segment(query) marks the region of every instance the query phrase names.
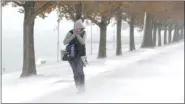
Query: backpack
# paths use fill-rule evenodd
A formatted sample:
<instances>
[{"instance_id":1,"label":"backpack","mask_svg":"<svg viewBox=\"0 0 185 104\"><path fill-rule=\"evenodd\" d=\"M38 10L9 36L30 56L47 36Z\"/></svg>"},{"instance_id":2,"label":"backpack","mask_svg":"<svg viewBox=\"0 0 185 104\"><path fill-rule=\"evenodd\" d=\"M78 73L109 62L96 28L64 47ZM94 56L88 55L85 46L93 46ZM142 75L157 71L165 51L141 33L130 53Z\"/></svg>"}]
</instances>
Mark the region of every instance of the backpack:
<instances>
[{"instance_id":1,"label":"backpack","mask_svg":"<svg viewBox=\"0 0 185 104\"><path fill-rule=\"evenodd\" d=\"M73 40L72 39L70 43L69 41L69 43L66 47L66 49L64 55L62 59L64 61L70 61L76 58L79 58L81 56L85 56L86 54L86 52L85 45L81 45L76 38L76 36ZM68 31L72 34L73 34L73 30ZM83 32L82 36L83 38L83 34L84 34Z\"/></svg>"}]
</instances>

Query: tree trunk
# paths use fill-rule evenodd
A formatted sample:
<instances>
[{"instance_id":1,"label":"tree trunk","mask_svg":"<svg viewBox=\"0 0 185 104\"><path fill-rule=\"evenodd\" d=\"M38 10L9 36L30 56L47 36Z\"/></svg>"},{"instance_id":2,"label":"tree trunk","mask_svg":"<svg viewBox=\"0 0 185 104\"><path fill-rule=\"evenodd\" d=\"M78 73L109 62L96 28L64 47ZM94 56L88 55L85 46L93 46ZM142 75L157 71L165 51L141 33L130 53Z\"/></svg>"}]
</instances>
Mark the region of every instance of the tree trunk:
<instances>
[{"instance_id":1,"label":"tree trunk","mask_svg":"<svg viewBox=\"0 0 185 104\"><path fill-rule=\"evenodd\" d=\"M182 40L182 39L183 35L182 37L183 32L181 27L180 32L180 40Z\"/></svg>"},{"instance_id":2,"label":"tree trunk","mask_svg":"<svg viewBox=\"0 0 185 104\"><path fill-rule=\"evenodd\" d=\"M34 42L34 22L35 18L34 20L29 22L29 24L27 20L31 16L34 11L35 1L26 1L27 5L28 4L24 9L25 10L24 17L23 33L24 35L23 39L24 41L23 49L24 51L23 62L23 66L22 73L20 77L27 77L32 75L36 75L37 74L36 70L35 59Z\"/></svg>"},{"instance_id":3,"label":"tree trunk","mask_svg":"<svg viewBox=\"0 0 185 104\"><path fill-rule=\"evenodd\" d=\"M76 13L75 17L75 21L80 20L78 19L82 19L82 5L79 1L79 3L75 4L75 13Z\"/></svg>"},{"instance_id":4,"label":"tree trunk","mask_svg":"<svg viewBox=\"0 0 185 104\"><path fill-rule=\"evenodd\" d=\"M122 55L122 51L121 42L121 26L122 22L121 24L122 19L121 21L121 16L119 13L117 16L117 39L116 44L117 42L116 47L116 54L117 56Z\"/></svg>"},{"instance_id":5,"label":"tree trunk","mask_svg":"<svg viewBox=\"0 0 185 104\"><path fill-rule=\"evenodd\" d=\"M153 30L153 46L156 46L156 31L157 33L156 29L157 31L156 24L155 22L153 25L154 32Z\"/></svg>"},{"instance_id":6,"label":"tree trunk","mask_svg":"<svg viewBox=\"0 0 185 104\"><path fill-rule=\"evenodd\" d=\"M134 37L134 18L135 17L131 16L131 20L129 26L130 24L130 51L131 51L135 50L135 46Z\"/></svg>"},{"instance_id":7,"label":"tree trunk","mask_svg":"<svg viewBox=\"0 0 185 104\"><path fill-rule=\"evenodd\" d=\"M177 42L180 41L180 30L178 28L177 35Z\"/></svg>"},{"instance_id":8,"label":"tree trunk","mask_svg":"<svg viewBox=\"0 0 185 104\"><path fill-rule=\"evenodd\" d=\"M180 26L178 24L177 31L177 41L178 43L181 39L181 37L180 34L181 36L180 30L181 32Z\"/></svg>"},{"instance_id":9,"label":"tree trunk","mask_svg":"<svg viewBox=\"0 0 185 104\"><path fill-rule=\"evenodd\" d=\"M149 47L153 47L152 36L152 18L150 14L146 13L145 15L145 19L144 23L145 21L144 26L144 36L143 41L141 46L142 48Z\"/></svg>"},{"instance_id":10,"label":"tree trunk","mask_svg":"<svg viewBox=\"0 0 185 104\"><path fill-rule=\"evenodd\" d=\"M170 24L168 28L169 33L168 38L168 44L172 43L171 42L171 39L172 35L171 37L172 29L172 24Z\"/></svg>"},{"instance_id":11,"label":"tree trunk","mask_svg":"<svg viewBox=\"0 0 185 104\"><path fill-rule=\"evenodd\" d=\"M183 31L182 35L183 41L184 39L184 28L183 26L182 33Z\"/></svg>"},{"instance_id":12,"label":"tree trunk","mask_svg":"<svg viewBox=\"0 0 185 104\"><path fill-rule=\"evenodd\" d=\"M159 24L158 29L158 46L162 46L162 45L161 42L162 44L161 39L161 26Z\"/></svg>"},{"instance_id":13,"label":"tree trunk","mask_svg":"<svg viewBox=\"0 0 185 104\"><path fill-rule=\"evenodd\" d=\"M164 26L164 45L168 44L167 43L167 28L168 27Z\"/></svg>"},{"instance_id":14,"label":"tree trunk","mask_svg":"<svg viewBox=\"0 0 185 104\"><path fill-rule=\"evenodd\" d=\"M106 31L107 27L106 23L102 21L102 23L101 21L99 28L100 26L100 42L99 47L98 58L105 58L106 56Z\"/></svg>"},{"instance_id":15,"label":"tree trunk","mask_svg":"<svg viewBox=\"0 0 185 104\"><path fill-rule=\"evenodd\" d=\"M183 39L184 41L184 26L182 30L183 34L182 32Z\"/></svg>"},{"instance_id":16,"label":"tree trunk","mask_svg":"<svg viewBox=\"0 0 185 104\"><path fill-rule=\"evenodd\" d=\"M180 39L183 40L184 39L184 35L183 28L181 28L181 35Z\"/></svg>"},{"instance_id":17,"label":"tree trunk","mask_svg":"<svg viewBox=\"0 0 185 104\"><path fill-rule=\"evenodd\" d=\"M178 40L178 34L179 36L178 31L178 26L176 24L175 27L173 38L173 42L177 42Z\"/></svg>"}]
</instances>

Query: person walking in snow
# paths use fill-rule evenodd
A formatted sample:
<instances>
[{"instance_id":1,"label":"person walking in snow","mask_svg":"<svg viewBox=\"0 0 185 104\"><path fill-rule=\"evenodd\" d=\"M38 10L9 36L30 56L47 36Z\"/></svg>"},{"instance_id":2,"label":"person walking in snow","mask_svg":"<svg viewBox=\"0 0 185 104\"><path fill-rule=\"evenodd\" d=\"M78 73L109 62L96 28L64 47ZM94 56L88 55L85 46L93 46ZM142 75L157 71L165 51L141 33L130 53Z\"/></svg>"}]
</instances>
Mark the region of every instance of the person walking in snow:
<instances>
[{"instance_id":1,"label":"person walking in snow","mask_svg":"<svg viewBox=\"0 0 185 104\"><path fill-rule=\"evenodd\" d=\"M85 75L83 69L86 64L87 64L86 59L86 50L85 46L86 36L86 31L84 30L85 28L81 19L80 19L74 23L74 28L67 33L65 39L63 41L64 45L68 45L66 46L66 50L68 53L66 57L68 58L64 59L62 59L68 61L72 69L74 77L74 81L78 92L84 92L85 90Z\"/></svg>"}]
</instances>

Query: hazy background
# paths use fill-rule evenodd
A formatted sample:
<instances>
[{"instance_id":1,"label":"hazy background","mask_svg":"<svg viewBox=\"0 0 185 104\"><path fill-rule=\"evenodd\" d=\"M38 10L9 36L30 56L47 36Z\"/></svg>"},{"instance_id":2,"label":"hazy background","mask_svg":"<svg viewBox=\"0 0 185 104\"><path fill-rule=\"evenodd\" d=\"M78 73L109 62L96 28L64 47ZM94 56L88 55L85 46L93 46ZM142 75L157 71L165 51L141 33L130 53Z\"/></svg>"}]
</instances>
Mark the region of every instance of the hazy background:
<instances>
[{"instance_id":1,"label":"hazy background","mask_svg":"<svg viewBox=\"0 0 185 104\"><path fill-rule=\"evenodd\" d=\"M24 15L19 13L17 8L12 8L10 4L9 6L3 7L2 10L2 67L7 71L20 69L22 68L23 54L23 19ZM56 29L57 23L57 16L56 12L53 12L48 15L48 17L44 19L38 18L35 21L35 30L34 34L35 42L35 49L36 61L37 65L40 59L46 60L48 64L49 63L52 63L57 61L57 33ZM65 19L61 21L60 26L60 49L64 49L65 48L62 43L64 37L69 30L72 29L73 25L73 21L66 21ZM112 37L116 36L116 27L117 26L113 27L109 24L107 31L107 39L108 43L107 45L107 49L115 51L115 49L113 45L114 41L117 41ZM95 24L92 28L93 52L94 51L98 51L99 37L99 28ZM122 32L122 44L123 48L128 47L129 43L129 28L125 28ZM87 52L89 55L90 51L91 29L91 25L86 27L87 35ZM135 30L135 41L136 45L141 43L142 34ZM125 22L124 27L128 27L128 23L127 25Z\"/></svg>"}]
</instances>

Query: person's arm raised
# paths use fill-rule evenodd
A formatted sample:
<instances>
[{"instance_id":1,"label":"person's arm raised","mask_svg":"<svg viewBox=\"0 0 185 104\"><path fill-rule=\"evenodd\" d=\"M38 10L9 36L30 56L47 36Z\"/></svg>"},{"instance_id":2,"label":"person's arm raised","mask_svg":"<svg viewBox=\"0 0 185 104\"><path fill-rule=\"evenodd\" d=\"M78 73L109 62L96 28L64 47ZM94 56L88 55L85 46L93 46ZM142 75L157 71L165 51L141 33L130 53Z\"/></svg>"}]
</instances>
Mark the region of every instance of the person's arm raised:
<instances>
[{"instance_id":1,"label":"person's arm raised","mask_svg":"<svg viewBox=\"0 0 185 104\"><path fill-rule=\"evenodd\" d=\"M85 44L86 38L86 33L85 31L83 38L78 34L76 36L79 42L83 45Z\"/></svg>"},{"instance_id":2,"label":"person's arm raised","mask_svg":"<svg viewBox=\"0 0 185 104\"><path fill-rule=\"evenodd\" d=\"M71 34L69 31L66 35L65 39L63 41L64 46L65 45L69 43L71 40L75 38L75 34Z\"/></svg>"}]
</instances>

